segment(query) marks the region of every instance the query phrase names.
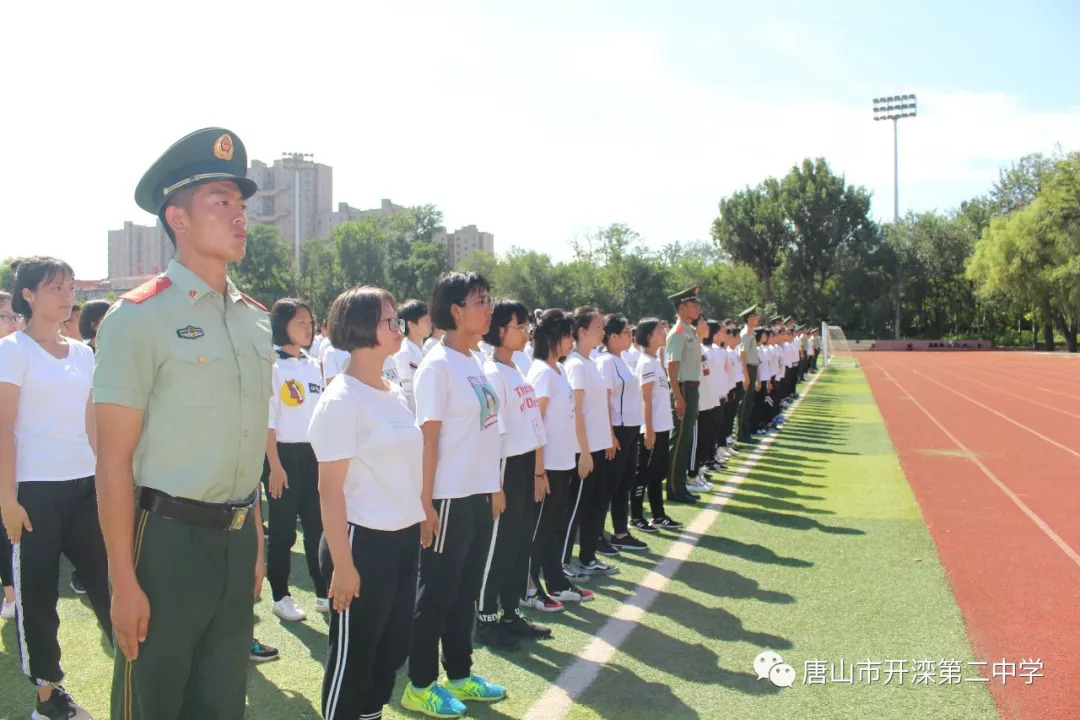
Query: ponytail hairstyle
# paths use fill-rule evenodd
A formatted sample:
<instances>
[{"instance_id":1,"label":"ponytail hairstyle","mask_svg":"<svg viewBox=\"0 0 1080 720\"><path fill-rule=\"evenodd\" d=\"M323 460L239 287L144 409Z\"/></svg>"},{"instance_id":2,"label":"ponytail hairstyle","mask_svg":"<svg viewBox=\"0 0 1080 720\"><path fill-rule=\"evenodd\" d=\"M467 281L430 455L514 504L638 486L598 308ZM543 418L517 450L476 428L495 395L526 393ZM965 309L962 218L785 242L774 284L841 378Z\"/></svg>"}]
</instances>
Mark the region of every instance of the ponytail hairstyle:
<instances>
[{"instance_id":1,"label":"ponytail hairstyle","mask_svg":"<svg viewBox=\"0 0 1080 720\"><path fill-rule=\"evenodd\" d=\"M533 354L535 359L547 361L553 354L557 353L559 345L564 338L572 337L574 329L571 316L565 310L555 308L544 310L537 309L534 313L533 338L534 347Z\"/></svg>"},{"instance_id":2,"label":"ponytail hairstyle","mask_svg":"<svg viewBox=\"0 0 1080 720\"><path fill-rule=\"evenodd\" d=\"M573 337L576 343L579 337L580 331L588 328L592 323L595 318L600 317L600 313L597 308L589 306L583 306L575 309L572 314L573 332Z\"/></svg>"},{"instance_id":3,"label":"ponytail hairstyle","mask_svg":"<svg viewBox=\"0 0 1080 720\"><path fill-rule=\"evenodd\" d=\"M501 347L502 339L499 331L508 326L511 320L515 320L519 323L527 323L529 319L529 314L525 305L519 301L502 298L498 298L495 303L488 332L483 337L484 341L493 347Z\"/></svg>"},{"instance_id":4,"label":"ponytail hairstyle","mask_svg":"<svg viewBox=\"0 0 1080 720\"><path fill-rule=\"evenodd\" d=\"M604 316L604 333L602 343L605 347L612 336L621 334L629 326L629 322L623 314L619 313L614 313Z\"/></svg>"},{"instance_id":5,"label":"ponytail hairstyle","mask_svg":"<svg viewBox=\"0 0 1080 720\"><path fill-rule=\"evenodd\" d=\"M641 318L637 324L635 332L635 343L644 350L648 349L649 338L662 321L658 318L654 317Z\"/></svg>"}]
</instances>

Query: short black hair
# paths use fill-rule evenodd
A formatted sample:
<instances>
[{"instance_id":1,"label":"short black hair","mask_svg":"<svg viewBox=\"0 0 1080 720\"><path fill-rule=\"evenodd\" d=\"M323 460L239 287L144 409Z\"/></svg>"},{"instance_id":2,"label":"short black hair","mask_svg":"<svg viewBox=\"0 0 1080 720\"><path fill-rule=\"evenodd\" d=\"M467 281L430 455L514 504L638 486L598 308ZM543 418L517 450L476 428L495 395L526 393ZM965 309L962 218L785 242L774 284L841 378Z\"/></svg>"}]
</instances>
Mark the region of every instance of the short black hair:
<instances>
[{"instance_id":1,"label":"short black hair","mask_svg":"<svg viewBox=\"0 0 1080 720\"><path fill-rule=\"evenodd\" d=\"M95 325L99 324L101 320L112 305L109 301L101 299L97 299L87 302L82 308L82 312L79 319L79 331L82 338L87 341L94 339L97 331Z\"/></svg>"},{"instance_id":2,"label":"short black hair","mask_svg":"<svg viewBox=\"0 0 1080 720\"><path fill-rule=\"evenodd\" d=\"M637 345L643 348L647 348L648 344L649 338L662 321L658 318L654 317L646 317L638 321L635 332L635 341Z\"/></svg>"},{"instance_id":3,"label":"short black hair","mask_svg":"<svg viewBox=\"0 0 1080 720\"><path fill-rule=\"evenodd\" d=\"M179 190L172 195L161 209L159 213L159 220L164 229L174 248L176 247L176 238L175 233L169 224L166 218L166 211L169 207L174 206L180 207L186 211L190 211L192 206L192 202L197 186L193 186Z\"/></svg>"},{"instance_id":4,"label":"short black hair","mask_svg":"<svg viewBox=\"0 0 1080 720\"><path fill-rule=\"evenodd\" d=\"M580 330L587 329L592 323L595 318L600 317L600 313L597 308L589 306L583 306L575 309L572 316L574 341L577 341Z\"/></svg>"},{"instance_id":5,"label":"short black hair","mask_svg":"<svg viewBox=\"0 0 1080 720\"><path fill-rule=\"evenodd\" d=\"M472 293L482 291L490 291L490 285L487 279L478 273L470 272L466 273L451 271L442 274L437 278L433 291L431 312L434 325L443 331L456 330L456 325L450 308L454 305L463 306L466 300Z\"/></svg>"},{"instance_id":6,"label":"short black hair","mask_svg":"<svg viewBox=\"0 0 1080 720\"><path fill-rule=\"evenodd\" d=\"M546 361L552 354L557 352L558 345L564 338L573 336L573 323L570 315L564 310L556 308L544 310L537 310L534 315L533 336L534 349L533 354L535 359Z\"/></svg>"},{"instance_id":7,"label":"short black hair","mask_svg":"<svg viewBox=\"0 0 1080 720\"><path fill-rule=\"evenodd\" d=\"M706 337L703 341L703 343L709 345L713 344L715 336L721 329L721 324L715 320L709 320L707 323L708 329L708 333Z\"/></svg>"},{"instance_id":8,"label":"short black hair","mask_svg":"<svg viewBox=\"0 0 1080 720\"><path fill-rule=\"evenodd\" d=\"M392 295L384 289L370 286L358 286L343 292L332 303L327 318L331 343L333 347L350 353L359 348L371 348L377 346L377 337L378 325L383 319L381 315L383 303L389 302L392 306L396 304Z\"/></svg>"},{"instance_id":9,"label":"short black hair","mask_svg":"<svg viewBox=\"0 0 1080 720\"><path fill-rule=\"evenodd\" d=\"M32 309L23 296L23 289L35 291L43 284L49 282L58 275L68 278L74 278L74 273L70 265L57 258L41 256L35 256L20 261L15 272L12 306L14 312L29 320L32 314Z\"/></svg>"},{"instance_id":10,"label":"short black hair","mask_svg":"<svg viewBox=\"0 0 1080 720\"><path fill-rule=\"evenodd\" d=\"M311 309L308 303L300 299L294 298L281 298L274 303L269 313L272 333L272 344L279 346L283 346L291 344L287 331L287 327L300 309L305 309L311 314Z\"/></svg>"},{"instance_id":11,"label":"short black hair","mask_svg":"<svg viewBox=\"0 0 1080 720\"><path fill-rule=\"evenodd\" d=\"M429 314L429 309L427 303L415 299L411 299L404 302L398 309L397 314L397 319L406 321L406 335L410 323L414 325L421 319Z\"/></svg>"},{"instance_id":12,"label":"short black hair","mask_svg":"<svg viewBox=\"0 0 1080 720\"><path fill-rule=\"evenodd\" d=\"M620 334L629 326L629 322L623 314L619 313L614 313L604 316L604 328L603 345L607 344L611 336Z\"/></svg>"},{"instance_id":13,"label":"short black hair","mask_svg":"<svg viewBox=\"0 0 1080 720\"><path fill-rule=\"evenodd\" d=\"M520 323L527 323L529 319L528 310L524 304L516 300L501 298L496 300L488 332L483 337L484 341L493 347L500 347L502 340L500 336L500 330L506 327L512 319Z\"/></svg>"}]
</instances>

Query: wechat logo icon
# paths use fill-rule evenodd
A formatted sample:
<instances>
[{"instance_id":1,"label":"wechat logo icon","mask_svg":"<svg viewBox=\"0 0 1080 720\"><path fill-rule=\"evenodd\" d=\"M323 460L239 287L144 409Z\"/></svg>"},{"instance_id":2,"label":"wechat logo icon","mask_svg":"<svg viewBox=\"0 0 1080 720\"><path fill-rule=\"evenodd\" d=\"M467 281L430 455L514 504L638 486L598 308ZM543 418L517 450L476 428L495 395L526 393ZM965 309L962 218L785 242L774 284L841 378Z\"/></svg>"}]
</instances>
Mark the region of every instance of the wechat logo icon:
<instances>
[{"instance_id":1,"label":"wechat logo icon","mask_svg":"<svg viewBox=\"0 0 1080 720\"><path fill-rule=\"evenodd\" d=\"M779 654L772 651L763 651L753 660L753 666L758 679L767 679L778 687L792 687L795 682L795 670L791 665L785 664Z\"/></svg>"}]
</instances>

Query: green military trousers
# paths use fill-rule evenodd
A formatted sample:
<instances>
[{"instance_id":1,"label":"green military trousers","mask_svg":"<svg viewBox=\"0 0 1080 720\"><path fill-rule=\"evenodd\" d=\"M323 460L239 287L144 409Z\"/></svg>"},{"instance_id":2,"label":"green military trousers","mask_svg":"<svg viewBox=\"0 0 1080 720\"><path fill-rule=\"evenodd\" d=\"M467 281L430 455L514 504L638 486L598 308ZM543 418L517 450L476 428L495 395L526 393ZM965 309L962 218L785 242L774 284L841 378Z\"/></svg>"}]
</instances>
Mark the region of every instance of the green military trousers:
<instances>
[{"instance_id":1,"label":"green military trousers","mask_svg":"<svg viewBox=\"0 0 1080 720\"><path fill-rule=\"evenodd\" d=\"M684 416L681 420L673 411L674 425L670 438L670 464L667 485L669 496L681 496L687 494L686 485L690 457L698 415L699 399L699 387L697 383L692 384L682 383L680 384L686 407Z\"/></svg>"},{"instance_id":2,"label":"green military trousers","mask_svg":"<svg viewBox=\"0 0 1080 720\"><path fill-rule=\"evenodd\" d=\"M751 431L752 416L755 399L755 386L757 379L758 365L747 365L748 377L749 382L738 411L738 422L736 436L737 441L748 442L752 440Z\"/></svg>"},{"instance_id":3,"label":"green military trousers","mask_svg":"<svg viewBox=\"0 0 1080 720\"><path fill-rule=\"evenodd\" d=\"M140 645L138 659L129 663L117 646L115 654L111 717L115 720L237 720L244 717L248 660L253 634L253 591L257 540L254 513L249 513L242 529L231 531L196 527L141 510L136 510L134 554L138 582L149 600L150 615L146 640Z\"/></svg>"}]
</instances>

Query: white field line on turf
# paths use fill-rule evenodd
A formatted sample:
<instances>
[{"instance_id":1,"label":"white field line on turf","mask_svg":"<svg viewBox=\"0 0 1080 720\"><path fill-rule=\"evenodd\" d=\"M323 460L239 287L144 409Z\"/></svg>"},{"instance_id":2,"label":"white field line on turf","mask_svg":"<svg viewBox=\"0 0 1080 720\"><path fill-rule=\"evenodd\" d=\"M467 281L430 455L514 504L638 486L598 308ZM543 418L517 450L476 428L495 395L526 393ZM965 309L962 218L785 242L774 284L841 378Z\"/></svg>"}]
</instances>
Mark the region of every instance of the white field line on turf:
<instances>
[{"instance_id":1,"label":"white field line on turf","mask_svg":"<svg viewBox=\"0 0 1080 720\"><path fill-rule=\"evenodd\" d=\"M1034 400L1022 395L1004 390L1002 388L988 384L965 375L948 370L943 369L939 369L939 371L982 386L990 389L997 393L1014 397L1029 403L1057 412L1058 412L1080 420L1080 414L1070 412L1049 404Z\"/></svg>"},{"instance_id":2,"label":"white field line on turf","mask_svg":"<svg viewBox=\"0 0 1080 720\"><path fill-rule=\"evenodd\" d=\"M763 436L743 464L717 492L672 543L667 553L639 584L630 598L618 607L573 663L561 672L551 687L525 712L524 720L558 720L566 716L573 703L593 682L602 668L614 655L695 547L698 541L711 527L734 492L755 467L763 454L783 431L782 425L778 435ZM789 408L787 414L791 416L824 371L823 367L807 384L801 396Z\"/></svg>"},{"instance_id":3,"label":"white field line on turf","mask_svg":"<svg viewBox=\"0 0 1080 720\"><path fill-rule=\"evenodd\" d=\"M994 414L1014 425L1065 451L1080 459L1080 452L1054 440L994 409L973 399L966 395L912 368L911 372L942 387L965 400Z\"/></svg>"},{"instance_id":4,"label":"white field line on turf","mask_svg":"<svg viewBox=\"0 0 1080 720\"><path fill-rule=\"evenodd\" d=\"M1080 556L1013 492L966 446L955 436L889 373L879 366L878 369L917 407L959 448L966 458L972 462L1056 545L1075 563L1080 567Z\"/></svg>"}]
</instances>

